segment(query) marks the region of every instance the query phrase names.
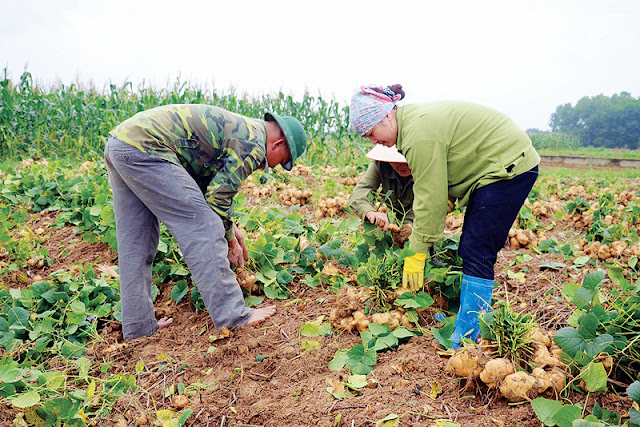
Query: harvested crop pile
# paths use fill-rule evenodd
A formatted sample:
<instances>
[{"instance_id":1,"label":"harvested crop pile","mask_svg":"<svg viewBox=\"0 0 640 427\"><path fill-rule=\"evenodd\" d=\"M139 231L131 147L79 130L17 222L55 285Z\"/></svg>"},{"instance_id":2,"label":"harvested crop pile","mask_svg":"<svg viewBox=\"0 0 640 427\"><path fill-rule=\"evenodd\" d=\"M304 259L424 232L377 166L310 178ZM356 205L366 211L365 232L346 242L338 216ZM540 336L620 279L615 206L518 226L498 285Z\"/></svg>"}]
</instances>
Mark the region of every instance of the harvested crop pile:
<instances>
[{"instance_id":1,"label":"harvested crop pile","mask_svg":"<svg viewBox=\"0 0 640 427\"><path fill-rule=\"evenodd\" d=\"M350 331L355 329L364 330L368 327L368 320L365 325L364 319L367 317L364 314L364 304L370 297L370 288L356 288L349 285L338 290L336 297L335 305L330 314L330 321L333 327Z\"/></svg>"},{"instance_id":2,"label":"harvested crop pile","mask_svg":"<svg viewBox=\"0 0 640 427\"><path fill-rule=\"evenodd\" d=\"M515 361L498 355L497 344L483 340L483 347L468 345L458 351L449 359L446 371L456 376L472 380L478 379L490 389L499 391L500 395L512 402L530 400L540 395L554 395L559 392L565 387L566 375L562 369L565 365L558 356L555 347L548 334L539 328L535 328L529 335L531 342L532 351L527 359Z\"/></svg>"},{"instance_id":3,"label":"harvested crop pile","mask_svg":"<svg viewBox=\"0 0 640 427\"><path fill-rule=\"evenodd\" d=\"M401 325L407 327L413 327L405 314L398 310L393 310L386 312L376 313L369 315L365 315L365 304L371 297L373 291L373 287L362 287L358 288L351 286L344 286L336 293L335 307L331 310L329 319L331 324L334 328L350 331L356 330L360 332L368 329L369 323L388 324L393 329Z\"/></svg>"},{"instance_id":4,"label":"harvested crop pile","mask_svg":"<svg viewBox=\"0 0 640 427\"><path fill-rule=\"evenodd\" d=\"M267 197L276 194L283 203L288 206L295 205L304 205L308 203L313 195L313 192L309 189L302 190L288 184L282 183L277 184L273 183L261 185L258 185L253 182L248 182L243 185L244 192L254 197Z\"/></svg>"},{"instance_id":5,"label":"harvested crop pile","mask_svg":"<svg viewBox=\"0 0 640 427\"><path fill-rule=\"evenodd\" d=\"M528 229L515 229L511 228L509 232L508 237L509 243L511 247L515 249L522 248L529 248L537 246L537 240L536 236L534 232Z\"/></svg>"},{"instance_id":6,"label":"harvested crop pile","mask_svg":"<svg viewBox=\"0 0 640 427\"><path fill-rule=\"evenodd\" d=\"M532 210L533 215L538 218L548 218L557 212L562 211L563 207L561 203L555 199L555 197L547 202L534 201L530 206ZM524 206L529 206L528 198Z\"/></svg>"},{"instance_id":7,"label":"harvested crop pile","mask_svg":"<svg viewBox=\"0 0 640 427\"><path fill-rule=\"evenodd\" d=\"M342 185L350 186L354 186L359 182L360 178L358 177L343 177L339 179L339 183Z\"/></svg>"},{"instance_id":8,"label":"harvested crop pile","mask_svg":"<svg viewBox=\"0 0 640 427\"><path fill-rule=\"evenodd\" d=\"M632 256L640 256L640 245L636 244L629 247L627 242L623 241L615 241L608 245L604 245L600 242L589 242L583 239L579 241L580 248L579 255L588 255L596 259L610 262L617 258L623 257L622 258L627 259Z\"/></svg>"},{"instance_id":9,"label":"harvested crop pile","mask_svg":"<svg viewBox=\"0 0 640 427\"><path fill-rule=\"evenodd\" d=\"M305 166L298 164L291 169L291 173L300 176L308 176L312 173L312 168L308 166Z\"/></svg>"},{"instance_id":10,"label":"harvested crop pile","mask_svg":"<svg viewBox=\"0 0 640 427\"><path fill-rule=\"evenodd\" d=\"M318 208L315 213L315 217L318 219L325 217L333 217L344 211L342 210L348 206L348 200L345 198L343 193L339 193L339 196L324 199L320 199L318 203Z\"/></svg>"}]
</instances>

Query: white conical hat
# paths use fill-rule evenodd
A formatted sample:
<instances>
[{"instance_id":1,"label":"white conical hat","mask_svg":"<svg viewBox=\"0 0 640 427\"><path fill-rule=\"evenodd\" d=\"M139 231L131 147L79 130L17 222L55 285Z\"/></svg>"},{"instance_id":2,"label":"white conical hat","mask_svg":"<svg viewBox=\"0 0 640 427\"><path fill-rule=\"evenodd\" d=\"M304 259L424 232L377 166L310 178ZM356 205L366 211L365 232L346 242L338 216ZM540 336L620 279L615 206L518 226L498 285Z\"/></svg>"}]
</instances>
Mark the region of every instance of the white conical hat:
<instances>
[{"instance_id":1,"label":"white conical hat","mask_svg":"<svg viewBox=\"0 0 640 427\"><path fill-rule=\"evenodd\" d=\"M406 158L396 149L395 145L391 147L388 147L380 144L376 144L366 155L367 158L371 160L390 162L399 163L407 163Z\"/></svg>"}]
</instances>

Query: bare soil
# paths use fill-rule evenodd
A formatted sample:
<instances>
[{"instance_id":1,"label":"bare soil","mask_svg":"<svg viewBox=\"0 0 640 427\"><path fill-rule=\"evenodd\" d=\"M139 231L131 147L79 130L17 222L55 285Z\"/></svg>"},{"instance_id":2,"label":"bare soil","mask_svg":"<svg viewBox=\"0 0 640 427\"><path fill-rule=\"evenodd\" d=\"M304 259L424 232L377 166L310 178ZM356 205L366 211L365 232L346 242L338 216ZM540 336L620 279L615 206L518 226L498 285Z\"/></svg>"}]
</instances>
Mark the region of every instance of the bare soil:
<instances>
[{"instance_id":1,"label":"bare soil","mask_svg":"<svg viewBox=\"0 0 640 427\"><path fill-rule=\"evenodd\" d=\"M229 337L211 342L210 337L219 335L206 312L197 312L191 302L174 303L170 298L171 284L160 285L161 294L156 301L157 317L172 315L174 324L150 337L124 344L119 322L111 321L101 332L101 339L91 344L86 354L95 364L110 363L108 372L92 374L103 377L119 373L132 374L138 361L144 362L144 369L138 376L139 391L120 398L114 406L109 420L98 421L99 425L134 425L143 414L150 420L155 420L155 410L172 409L175 396L165 393L171 386L199 384L199 388L189 397L188 407L194 411L187 423L200 426L336 426L374 426L377 421L393 413L399 415L401 426L425 426L438 419L455 421L464 426L529 426L541 425L529 404L512 405L482 385L452 376L443 370L448 359L429 333L415 337L395 349L379 353L377 363L370 376L377 382L374 387L365 389L352 398L336 400L327 390L327 381L345 379L346 373L328 370L327 364L338 350L349 348L361 342L357 334L337 331L330 337L307 338L298 334L302 325L323 315L327 320L335 301L335 294L329 289L313 289L296 281L290 288L294 295L288 301L268 301L277 305L277 313L263 324L232 331ZM525 249L515 250L506 247L500 252L496 268L496 279L501 285L495 296L511 301L519 311L533 312L543 327L554 330L563 327L572 309L558 297L559 291L569 279L566 270L540 269L540 263L554 261L570 263L559 255L534 256L527 265L527 281L523 285L507 277L506 270L519 268L510 265L518 253L533 253ZM71 227L51 228L56 214L46 212L29 216L30 228L46 228L47 238L44 244L55 264L47 268L25 270L30 281L9 284L14 287L28 286L37 277L46 279L50 273L59 269L77 269L84 265L114 265L117 255L104 244L87 243ZM587 405L591 406L595 400L603 407L620 412L628 411L630 400L613 392L590 395ZM8 426L18 411L5 405L0 405L0 422ZM432 311L422 312L420 324L426 332L435 324ZM302 345L309 339L321 344L314 350L301 350ZM577 275L571 280L580 280L590 269L586 267L571 273ZM586 396L572 393L570 401L585 402ZM550 230L547 234L548 239L564 231ZM441 390L435 397L430 396L432 390ZM301 301L291 305L293 298Z\"/></svg>"}]
</instances>

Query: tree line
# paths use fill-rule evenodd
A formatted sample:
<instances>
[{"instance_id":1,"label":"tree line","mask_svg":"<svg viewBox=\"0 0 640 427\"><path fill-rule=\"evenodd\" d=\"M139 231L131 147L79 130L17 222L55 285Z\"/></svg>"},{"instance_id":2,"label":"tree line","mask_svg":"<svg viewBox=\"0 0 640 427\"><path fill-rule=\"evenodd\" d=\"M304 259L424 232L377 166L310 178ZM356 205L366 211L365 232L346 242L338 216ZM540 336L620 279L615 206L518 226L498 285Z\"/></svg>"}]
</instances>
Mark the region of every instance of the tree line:
<instances>
[{"instance_id":1,"label":"tree line","mask_svg":"<svg viewBox=\"0 0 640 427\"><path fill-rule=\"evenodd\" d=\"M558 106L552 115L549 124L553 132L564 132L579 138L581 145L597 147L636 149L640 147L640 98L633 98L629 92L622 92L609 97L602 95L581 98L574 106L570 103Z\"/></svg>"}]
</instances>

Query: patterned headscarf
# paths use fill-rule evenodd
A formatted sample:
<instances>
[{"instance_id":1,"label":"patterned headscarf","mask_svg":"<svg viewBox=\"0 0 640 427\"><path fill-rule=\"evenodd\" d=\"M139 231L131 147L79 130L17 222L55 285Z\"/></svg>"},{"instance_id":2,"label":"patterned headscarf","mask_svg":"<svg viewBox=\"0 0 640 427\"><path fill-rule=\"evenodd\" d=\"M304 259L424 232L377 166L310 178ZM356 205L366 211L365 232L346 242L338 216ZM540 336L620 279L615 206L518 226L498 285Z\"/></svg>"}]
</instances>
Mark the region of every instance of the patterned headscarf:
<instances>
[{"instance_id":1,"label":"patterned headscarf","mask_svg":"<svg viewBox=\"0 0 640 427\"><path fill-rule=\"evenodd\" d=\"M397 101L401 99L401 95L394 92L388 87L376 86L363 86L352 96L350 110L350 125L359 135L363 136L368 132L393 110Z\"/></svg>"}]
</instances>

